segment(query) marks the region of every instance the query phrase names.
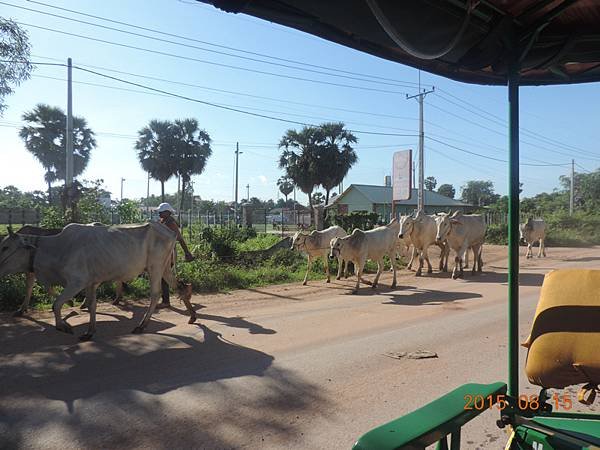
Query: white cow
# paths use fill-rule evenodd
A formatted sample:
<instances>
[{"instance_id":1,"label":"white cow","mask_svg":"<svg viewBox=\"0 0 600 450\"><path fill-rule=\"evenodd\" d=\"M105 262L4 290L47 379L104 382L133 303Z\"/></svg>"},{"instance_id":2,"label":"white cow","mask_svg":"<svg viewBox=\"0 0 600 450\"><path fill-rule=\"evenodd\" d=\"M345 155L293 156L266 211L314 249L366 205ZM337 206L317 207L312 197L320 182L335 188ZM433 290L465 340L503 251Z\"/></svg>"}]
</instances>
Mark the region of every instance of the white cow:
<instances>
[{"instance_id":1,"label":"white cow","mask_svg":"<svg viewBox=\"0 0 600 450\"><path fill-rule=\"evenodd\" d=\"M327 283L330 283L330 275L328 255L331 240L337 237L343 237L348 235L340 226L333 226L321 231L315 230L309 233L304 233L300 231L296 232L292 239L292 249L307 253L307 269L303 284L306 285L313 258L321 257L324 261L327 277ZM342 258L338 258L338 271L336 279L341 279L342 267L344 262Z\"/></svg>"},{"instance_id":2,"label":"white cow","mask_svg":"<svg viewBox=\"0 0 600 450\"><path fill-rule=\"evenodd\" d=\"M354 262L357 279L355 288L352 292L357 293L360 286L362 275L366 261L370 259L377 262L378 270L375 278L372 284L373 289L377 286L378 281L384 267L384 256L389 256L393 270L393 281L391 287L396 288L396 268L395 255L397 247L399 227L399 223L395 218L387 225L378 227L368 231L363 231L356 228L351 235L344 237L340 237L334 238L331 242L330 258L341 258L346 261ZM364 280L361 281L370 284Z\"/></svg>"},{"instance_id":3,"label":"white cow","mask_svg":"<svg viewBox=\"0 0 600 450\"><path fill-rule=\"evenodd\" d=\"M61 316L62 305L79 292L85 289L89 307L90 320L88 330L80 339L90 340L96 330L96 289L102 282L131 280L146 270L149 276L151 295L151 304L139 325L134 329L134 333L142 332L148 323L157 304L161 290L161 278L168 276L167 282L173 286L175 281L170 270L166 270L170 262L176 240L175 234L165 226L157 223L149 223L142 225L128 225L107 227L76 224L69 224L59 234L52 236L23 236L11 232L0 244L0 277L14 273L33 272L41 285L47 289L55 285L63 285L63 290L53 303L53 308L57 330L72 333L72 328ZM186 306L190 307L188 297Z\"/></svg>"},{"instance_id":4,"label":"white cow","mask_svg":"<svg viewBox=\"0 0 600 450\"><path fill-rule=\"evenodd\" d=\"M435 216L431 216L425 215L423 211L419 211L413 216L411 215L402 217L399 230L399 239L403 240L408 238L419 256L419 267L415 276L422 276L423 261L426 260L428 267L428 273L432 273L432 266L429 259L428 252L429 246L436 244L441 249L439 268L440 271L447 270L447 257L449 250L444 241L438 243L436 240L437 228Z\"/></svg>"},{"instance_id":5,"label":"white cow","mask_svg":"<svg viewBox=\"0 0 600 450\"><path fill-rule=\"evenodd\" d=\"M479 215L463 215L460 211L456 211L453 215L443 213L436 215L437 229L436 241L440 242L446 240L450 248L456 252L455 261L455 265L451 276L455 279L463 276L463 262L466 253L470 248L473 252L474 258L472 273L482 272L482 248L484 240L486 228L485 222L483 216Z\"/></svg>"},{"instance_id":6,"label":"white cow","mask_svg":"<svg viewBox=\"0 0 600 450\"><path fill-rule=\"evenodd\" d=\"M538 258L542 256L546 257L545 242L545 237L546 225L544 219L537 219L529 218L527 222L520 225L520 239L524 241L528 244L526 258L530 258L533 257L532 252L532 247L535 241L539 241L539 245Z\"/></svg>"}]
</instances>

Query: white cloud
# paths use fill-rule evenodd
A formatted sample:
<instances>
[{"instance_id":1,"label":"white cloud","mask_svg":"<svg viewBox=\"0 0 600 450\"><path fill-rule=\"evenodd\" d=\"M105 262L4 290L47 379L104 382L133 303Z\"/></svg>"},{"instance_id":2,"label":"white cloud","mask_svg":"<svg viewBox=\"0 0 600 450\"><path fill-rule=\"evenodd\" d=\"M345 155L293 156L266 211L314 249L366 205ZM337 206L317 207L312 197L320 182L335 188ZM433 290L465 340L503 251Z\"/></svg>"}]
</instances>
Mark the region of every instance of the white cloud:
<instances>
[{"instance_id":1,"label":"white cloud","mask_svg":"<svg viewBox=\"0 0 600 450\"><path fill-rule=\"evenodd\" d=\"M261 183L261 184L266 185L268 181L267 177L263 175L261 175L258 177Z\"/></svg>"}]
</instances>

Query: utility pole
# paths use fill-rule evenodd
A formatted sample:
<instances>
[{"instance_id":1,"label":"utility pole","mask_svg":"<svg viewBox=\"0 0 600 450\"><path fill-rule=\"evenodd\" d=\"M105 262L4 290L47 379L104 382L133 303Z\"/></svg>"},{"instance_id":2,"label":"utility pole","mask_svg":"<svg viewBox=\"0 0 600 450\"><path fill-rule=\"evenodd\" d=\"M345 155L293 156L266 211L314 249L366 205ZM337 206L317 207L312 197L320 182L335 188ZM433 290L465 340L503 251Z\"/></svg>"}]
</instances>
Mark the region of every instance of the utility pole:
<instances>
[{"instance_id":1,"label":"utility pole","mask_svg":"<svg viewBox=\"0 0 600 450\"><path fill-rule=\"evenodd\" d=\"M247 200L249 203L250 197L249 190L250 186L248 183L246 187L247 189Z\"/></svg>"},{"instance_id":2,"label":"utility pole","mask_svg":"<svg viewBox=\"0 0 600 450\"><path fill-rule=\"evenodd\" d=\"M239 154L244 153L239 151L239 142L236 143L235 158L235 192L234 197L235 195L234 203L235 221L236 227L238 224L238 173L238 168Z\"/></svg>"},{"instance_id":3,"label":"utility pole","mask_svg":"<svg viewBox=\"0 0 600 450\"><path fill-rule=\"evenodd\" d=\"M123 199L123 184L125 180L125 178L121 177L120 192L120 200L122 203Z\"/></svg>"},{"instance_id":4,"label":"utility pole","mask_svg":"<svg viewBox=\"0 0 600 450\"><path fill-rule=\"evenodd\" d=\"M68 58L67 63L68 77L67 100L67 112L66 135L66 185L67 189L70 188L73 182L73 143L72 139L73 131L72 108L72 62L71 58Z\"/></svg>"},{"instance_id":5,"label":"utility pole","mask_svg":"<svg viewBox=\"0 0 600 450\"><path fill-rule=\"evenodd\" d=\"M416 187L416 161L413 161L413 169L412 184L412 188L415 189Z\"/></svg>"},{"instance_id":6,"label":"utility pole","mask_svg":"<svg viewBox=\"0 0 600 450\"><path fill-rule=\"evenodd\" d=\"M147 177L147 188L146 205L148 217L149 221L151 218L151 214L149 204L149 198L150 180L150 172L148 172Z\"/></svg>"},{"instance_id":7,"label":"utility pole","mask_svg":"<svg viewBox=\"0 0 600 450\"><path fill-rule=\"evenodd\" d=\"M574 168L575 162L574 164L574 159L572 159L571 169L570 186L570 198L569 213L571 217L573 215L574 205L574 172L575 174Z\"/></svg>"},{"instance_id":8,"label":"utility pole","mask_svg":"<svg viewBox=\"0 0 600 450\"><path fill-rule=\"evenodd\" d=\"M423 109L424 97L428 94L434 92L435 88L433 86L432 89L427 92L424 88L421 93L411 96L406 96L407 99L416 98L419 104L419 179L418 202L418 210L424 210L424 134Z\"/></svg>"},{"instance_id":9,"label":"utility pole","mask_svg":"<svg viewBox=\"0 0 600 450\"><path fill-rule=\"evenodd\" d=\"M67 79L68 83L67 88L67 103L66 138L66 157L65 198L66 202L65 207L67 209L71 209L71 220L75 221L75 211L73 211L73 207L74 193L72 192L73 184L73 165L73 130L72 107L72 62L71 58L67 58Z\"/></svg>"}]
</instances>

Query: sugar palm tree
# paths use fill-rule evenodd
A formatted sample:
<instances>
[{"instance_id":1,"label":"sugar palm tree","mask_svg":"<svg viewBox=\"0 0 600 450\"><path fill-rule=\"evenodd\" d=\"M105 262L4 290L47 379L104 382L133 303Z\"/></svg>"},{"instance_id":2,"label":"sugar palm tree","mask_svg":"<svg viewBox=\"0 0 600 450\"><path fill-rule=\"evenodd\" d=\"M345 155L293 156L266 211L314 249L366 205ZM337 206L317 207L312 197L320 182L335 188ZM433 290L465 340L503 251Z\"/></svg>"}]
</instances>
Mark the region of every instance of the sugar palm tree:
<instances>
[{"instance_id":1,"label":"sugar palm tree","mask_svg":"<svg viewBox=\"0 0 600 450\"><path fill-rule=\"evenodd\" d=\"M210 145L211 140L209 134L204 130L200 129L197 119L186 119L182 120L176 120L174 124L175 130L176 150L176 166L177 174L181 176L182 185L181 188L180 211L183 210L184 199L187 185L190 181L192 176L201 174L204 170L208 159L212 153Z\"/></svg>"},{"instance_id":2,"label":"sugar palm tree","mask_svg":"<svg viewBox=\"0 0 600 450\"><path fill-rule=\"evenodd\" d=\"M320 133L322 140L318 169L320 185L322 185L326 192L325 197L325 204L329 203L330 194L331 190L340 184L347 175L352 166L359 160L352 145L357 142L356 136L346 129L344 123L338 122L336 123L325 123L320 125Z\"/></svg>"},{"instance_id":3,"label":"sugar palm tree","mask_svg":"<svg viewBox=\"0 0 600 450\"><path fill-rule=\"evenodd\" d=\"M277 184L281 193L285 196L285 201L287 205L287 203L288 195L293 191L294 187L294 186L293 182L289 176L285 175L285 176L280 177L277 182Z\"/></svg>"},{"instance_id":4,"label":"sugar palm tree","mask_svg":"<svg viewBox=\"0 0 600 450\"><path fill-rule=\"evenodd\" d=\"M168 121L151 120L148 125L141 129L138 133L138 139L135 145L137 152L138 158L143 169L148 172L151 178L158 180L161 184L161 202L165 201L164 183L177 173L177 168L176 163L177 159L176 130L174 125Z\"/></svg>"},{"instance_id":5,"label":"sugar palm tree","mask_svg":"<svg viewBox=\"0 0 600 450\"><path fill-rule=\"evenodd\" d=\"M319 147L321 140L320 130L316 127L309 126L305 126L302 130L298 131L291 129L286 131L280 142L279 146L282 150L279 160L279 167L285 170L286 174L301 191L307 194L312 215L312 194L315 188L319 184L317 168L319 164L318 157Z\"/></svg>"},{"instance_id":6,"label":"sugar palm tree","mask_svg":"<svg viewBox=\"0 0 600 450\"><path fill-rule=\"evenodd\" d=\"M27 124L20 129L19 135L24 142L26 149L36 157L45 169L44 177L48 187L49 202L51 199L51 184L58 180L64 180L66 176L66 114L59 108L44 104L39 104L31 111L23 114L22 118ZM73 116L73 176L76 177L82 173L89 163L91 151L96 147L96 143L93 131L88 127L85 118Z\"/></svg>"}]
</instances>

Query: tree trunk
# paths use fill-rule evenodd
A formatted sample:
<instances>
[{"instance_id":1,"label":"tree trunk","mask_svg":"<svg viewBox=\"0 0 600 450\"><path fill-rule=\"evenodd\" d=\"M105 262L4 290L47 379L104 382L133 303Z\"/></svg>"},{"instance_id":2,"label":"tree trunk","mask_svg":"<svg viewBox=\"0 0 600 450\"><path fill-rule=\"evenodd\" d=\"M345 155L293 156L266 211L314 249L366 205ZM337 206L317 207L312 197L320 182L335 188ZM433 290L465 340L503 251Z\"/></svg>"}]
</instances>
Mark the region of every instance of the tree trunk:
<instances>
[{"instance_id":1,"label":"tree trunk","mask_svg":"<svg viewBox=\"0 0 600 450\"><path fill-rule=\"evenodd\" d=\"M309 207L310 211L311 225L314 226L315 224L314 208L313 207L312 196L313 190L312 190L309 192L308 193Z\"/></svg>"},{"instance_id":2,"label":"tree trunk","mask_svg":"<svg viewBox=\"0 0 600 450\"><path fill-rule=\"evenodd\" d=\"M185 179L182 179L181 190L181 195L179 208L178 215L179 222L181 225L181 216L183 212L184 203L185 191L186 183Z\"/></svg>"},{"instance_id":3,"label":"tree trunk","mask_svg":"<svg viewBox=\"0 0 600 450\"><path fill-rule=\"evenodd\" d=\"M48 181L48 202L51 207L52 203L52 198L51 187L51 183L52 182Z\"/></svg>"},{"instance_id":4,"label":"tree trunk","mask_svg":"<svg viewBox=\"0 0 600 450\"><path fill-rule=\"evenodd\" d=\"M326 189L325 206L327 206L329 202L330 192L331 189Z\"/></svg>"},{"instance_id":5,"label":"tree trunk","mask_svg":"<svg viewBox=\"0 0 600 450\"><path fill-rule=\"evenodd\" d=\"M161 202L164 203L165 201L164 183L163 179L162 181L161 179Z\"/></svg>"}]
</instances>

